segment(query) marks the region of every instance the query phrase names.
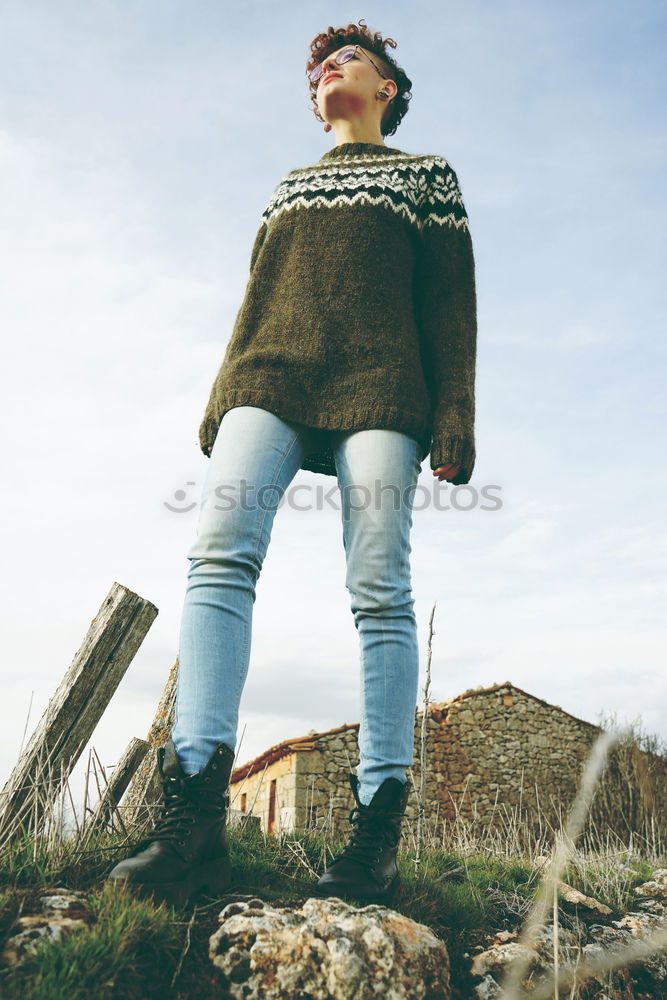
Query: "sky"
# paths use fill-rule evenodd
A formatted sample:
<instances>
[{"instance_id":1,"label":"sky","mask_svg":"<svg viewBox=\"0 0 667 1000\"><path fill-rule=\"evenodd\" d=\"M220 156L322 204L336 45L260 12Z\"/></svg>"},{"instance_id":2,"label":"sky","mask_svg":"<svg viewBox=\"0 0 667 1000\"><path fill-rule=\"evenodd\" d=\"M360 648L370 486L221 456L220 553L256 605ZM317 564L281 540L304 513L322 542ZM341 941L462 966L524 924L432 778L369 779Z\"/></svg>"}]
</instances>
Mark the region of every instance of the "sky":
<instances>
[{"instance_id":1,"label":"sky","mask_svg":"<svg viewBox=\"0 0 667 1000\"><path fill-rule=\"evenodd\" d=\"M0 44L0 294L3 490L2 527L2 626L4 723L0 740L0 783L4 783L115 581L153 602L160 611L110 703L72 779L75 788L92 747L110 773L132 736L145 737L167 674L176 659L190 545L196 533L199 495L208 461L199 448L198 427L245 292L251 249L262 211L280 179L291 169L316 162L336 140L312 114L305 74L311 39L328 26L360 21L399 43L391 52L413 81L411 109L387 144L407 152L443 155L457 172L474 242L478 301L476 464L472 479L446 510L427 502L413 514L411 566L421 659L420 702L425 679L429 616L435 604L430 701L506 680L584 720L635 722L643 732L667 741L665 453L665 209L664 2L533 2L377 3L219 3L4 0ZM278 510L254 605L251 663L239 711L238 766L280 741L359 720L359 644L347 593L340 509L298 510ZM292 485L333 486L336 480L300 469ZM419 477L426 496L434 491L428 458ZM485 488L502 501L484 504Z\"/></svg>"}]
</instances>

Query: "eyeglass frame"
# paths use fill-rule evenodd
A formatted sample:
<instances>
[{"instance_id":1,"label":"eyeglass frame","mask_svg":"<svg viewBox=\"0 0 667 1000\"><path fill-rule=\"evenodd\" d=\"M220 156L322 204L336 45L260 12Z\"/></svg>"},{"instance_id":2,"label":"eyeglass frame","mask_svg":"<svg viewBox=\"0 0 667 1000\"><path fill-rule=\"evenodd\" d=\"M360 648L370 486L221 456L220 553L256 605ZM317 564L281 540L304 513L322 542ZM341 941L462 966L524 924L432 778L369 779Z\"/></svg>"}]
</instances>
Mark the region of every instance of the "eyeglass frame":
<instances>
[{"instance_id":1,"label":"eyeglass frame","mask_svg":"<svg viewBox=\"0 0 667 1000\"><path fill-rule=\"evenodd\" d=\"M309 75L315 72L317 68L321 68L330 57L331 54L323 58L308 74L310 83L314 86L317 87L324 74L323 70L314 82ZM389 79L378 68L374 61L370 57L358 43L352 47L355 54L357 49L363 52L374 67L382 79ZM341 46L336 52L335 61L337 65L345 65L338 61L337 55L351 47L349 46ZM346 63L351 60L345 60Z\"/></svg>"}]
</instances>

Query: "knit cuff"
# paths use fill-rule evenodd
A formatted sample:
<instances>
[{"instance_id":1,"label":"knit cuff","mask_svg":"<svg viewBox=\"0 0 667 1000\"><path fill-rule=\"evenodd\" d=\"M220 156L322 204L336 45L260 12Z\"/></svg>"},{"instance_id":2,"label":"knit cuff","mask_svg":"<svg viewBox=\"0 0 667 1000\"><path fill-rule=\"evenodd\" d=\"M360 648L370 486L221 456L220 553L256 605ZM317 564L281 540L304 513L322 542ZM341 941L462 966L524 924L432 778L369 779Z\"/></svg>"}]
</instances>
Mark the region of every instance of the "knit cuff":
<instances>
[{"instance_id":1,"label":"knit cuff","mask_svg":"<svg viewBox=\"0 0 667 1000\"><path fill-rule=\"evenodd\" d=\"M213 447L219 426L220 421L207 414L202 421L199 430L199 441L202 452L209 458Z\"/></svg>"},{"instance_id":2,"label":"knit cuff","mask_svg":"<svg viewBox=\"0 0 667 1000\"><path fill-rule=\"evenodd\" d=\"M430 463L432 470L449 463L460 466L459 472L455 478L448 481L455 485L467 484L471 478L475 463L476 455L474 439L469 437L446 435L435 435L432 442Z\"/></svg>"}]
</instances>

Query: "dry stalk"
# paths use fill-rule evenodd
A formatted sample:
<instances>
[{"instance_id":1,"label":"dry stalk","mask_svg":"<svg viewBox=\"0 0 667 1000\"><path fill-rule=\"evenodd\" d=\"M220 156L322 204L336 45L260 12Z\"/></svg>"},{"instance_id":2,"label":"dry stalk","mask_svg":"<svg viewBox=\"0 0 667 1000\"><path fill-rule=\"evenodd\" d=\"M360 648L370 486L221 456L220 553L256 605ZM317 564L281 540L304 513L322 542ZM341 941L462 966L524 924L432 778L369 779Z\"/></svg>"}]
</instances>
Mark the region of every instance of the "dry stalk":
<instances>
[{"instance_id":1,"label":"dry stalk","mask_svg":"<svg viewBox=\"0 0 667 1000\"><path fill-rule=\"evenodd\" d=\"M191 936L192 928L195 922L198 909L196 904L187 926L185 939L183 947L181 951L177 965L171 980L171 986L173 987L181 971L184 959L190 947L191 941Z\"/></svg>"},{"instance_id":2,"label":"dry stalk","mask_svg":"<svg viewBox=\"0 0 667 1000\"><path fill-rule=\"evenodd\" d=\"M544 873L534 901L518 940L518 945L524 947L507 969L501 988L499 1000L521 1000L521 983L531 956L539 930L543 924L548 905L549 891L552 887L556 897L554 913L557 913L557 887L575 841L585 823L600 775L605 765L609 748L620 739L622 734L620 730L601 731L594 744L585 765L578 791L568 817L565 831L558 832L551 860ZM536 1000L535 994L531 992L531 1000Z\"/></svg>"},{"instance_id":3,"label":"dry stalk","mask_svg":"<svg viewBox=\"0 0 667 1000\"><path fill-rule=\"evenodd\" d=\"M290 841L286 839L283 842L285 847L290 851L300 866L306 869L309 875L315 878L319 878L319 874L313 869L309 861L302 844L297 841Z\"/></svg>"},{"instance_id":4,"label":"dry stalk","mask_svg":"<svg viewBox=\"0 0 667 1000\"><path fill-rule=\"evenodd\" d=\"M427 643L426 678L424 689L424 705L422 717L420 740L420 782L418 796L418 808L416 842L416 850L414 862L415 875L418 874L421 861L422 829L425 814L426 760L427 727L429 712L430 679L431 675L430 671L432 650L433 622L436 603L434 601L429 619L429 631Z\"/></svg>"},{"instance_id":5,"label":"dry stalk","mask_svg":"<svg viewBox=\"0 0 667 1000\"><path fill-rule=\"evenodd\" d=\"M667 928L658 928L644 938L636 940L622 949L609 952L599 959L578 963L574 970L569 967L564 968L559 977L552 976L530 992L530 1000L547 1000L552 994L557 997L560 986L571 984L575 987L581 985L590 978L625 967L633 962L644 960L659 951L667 950Z\"/></svg>"}]
</instances>

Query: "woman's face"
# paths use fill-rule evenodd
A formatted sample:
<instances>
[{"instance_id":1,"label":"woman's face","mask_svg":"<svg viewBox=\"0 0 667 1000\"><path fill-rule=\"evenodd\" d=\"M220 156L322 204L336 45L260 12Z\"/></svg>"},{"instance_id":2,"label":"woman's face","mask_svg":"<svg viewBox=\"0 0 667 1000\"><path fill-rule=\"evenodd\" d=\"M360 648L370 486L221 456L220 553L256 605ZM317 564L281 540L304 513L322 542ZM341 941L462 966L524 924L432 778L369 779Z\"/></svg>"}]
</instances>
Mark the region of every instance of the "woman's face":
<instances>
[{"instance_id":1,"label":"woman's face","mask_svg":"<svg viewBox=\"0 0 667 1000\"><path fill-rule=\"evenodd\" d=\"M360 46L356 47L355 57L340 65L335 60L336 55L347 49L355 50L355 45L345 45L328 55L321 63L323 71L318 83L316 92L318 107L323 118L330 121L334 118L346 118L362 116L369 106L374 109L377 105L376 94L382 87L385 79L381 74L385 71L380 59ZM396 84L388 78L386 89L391 97L395 95Z\"/></svg>"}]
</instances>

